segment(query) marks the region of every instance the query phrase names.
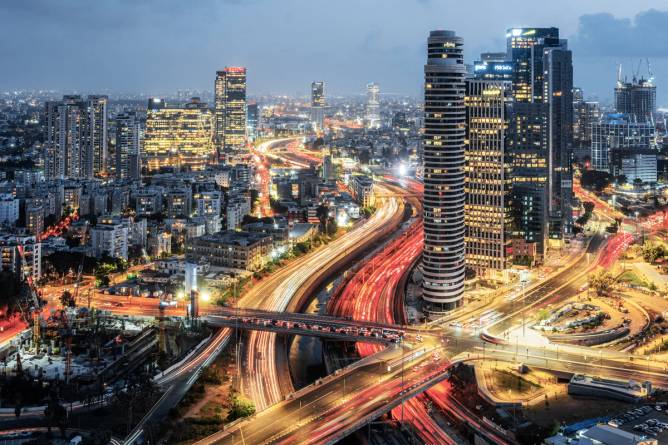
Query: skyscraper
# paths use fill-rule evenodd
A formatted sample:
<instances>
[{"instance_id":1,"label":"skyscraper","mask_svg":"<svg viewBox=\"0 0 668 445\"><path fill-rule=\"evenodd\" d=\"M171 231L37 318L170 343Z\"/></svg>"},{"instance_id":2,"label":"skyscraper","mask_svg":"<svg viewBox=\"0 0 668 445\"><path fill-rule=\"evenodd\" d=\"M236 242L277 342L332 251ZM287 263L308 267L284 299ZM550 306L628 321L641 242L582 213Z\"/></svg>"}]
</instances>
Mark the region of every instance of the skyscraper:
<instances>
[{"instance_id":1,"label":"skyscraper","mask_svg":"<svg viewBox=\"0 0 668 445\"><path fill-rule=\"evenodd\" d=\"M216 147L220 159L223 152L227 153L243 148L246 140L246 67L227 67L221 71L217 71L215 83L215 133Z\"/></svg>"},{"instance_id":2,"label":"skyscraper","mask_svg":"<svg viewBox=\"0 0 668 445\"><path fill-rule=\"evenodd\" d=\"M163 168L173 169L177 171L186 170L202 170L211 161L215 151L212 141L212 118L211 113L207 105L194 98L188 103L183 105L168 105L163 99L151 98L148 104L146 127L144 138L143 166L150 172L156 172Z\"/></svg>"},{"instance_id":3,"label":"skyscraper","mask_svg":"<svg viewBox=\"0 0 668 445\"><path fill-rule=\"evenodd\" d=\"M543 101L547 106L548 115L548 135L547 139L548 167L548 194L549 238L559 241L572 234L572 160L573 138L573 109L572 105L573 75L572 53L568 48L565 40L561 40L551 46L544 46L543 51L544 86L545 90Z\"/></svg>"},{"instance_id":4,"label":"skyscraper","mask_svg":"<svg viewBox=\"0 0 668 445\"><path fill-rule=\"evenodd\" d=\"M653 121L657 110L656 103L656 86L653 82L653 78L647 79L633 77L632 82L623 81L620 74L618 78L615 89L615 107L617 112L629 115L633 119L637 120L638 122Z\"/></svg>"},{"instance_id":5,"label":"skyscraper","mask_svg":"<svg viewBox=\"0 0 668 445\"><path fill-rule=\"evenodd\" d=\"M91 148L88 153L89 159L87 161L88 165L87 169L92 168L92 174L97 175L104 173L106 170L108 151L108 143L107 139L108 123L107 109L108 103L108 96L96 95L87 97L87 109L89 121L90 141Z\"/></svg>"},{"instance_id":6,"label":"skyscraper","mask_svg":"<svg viewBox=\"0 0 668 445\"><path fill-rule=\"evenodd\" d=\"M311 123L319 130L323 130L325 100L324 89L324 81L317 81L311 83Z\"/></svg>"},{"instance_id":7,"label":"skyscraper","mask_svg":"<svg viewBox=\"0 0 668 445\"><path fill-rule=\"evenodd\" d=\"M503 273L510 266L511 252L511 229L512 221L511 194L512 180L511 165L506 145L507 129L509 121L509 106L512 100L510 79L503 80L509 70L512 66L506 62L487 66L488 70L477 69L476 77L466 81L466 139L467 143L465 152L466 164L466 203L465 207L466 237L466 267L475 271L477 276L503 280ZM485 79L496 74L497 79Z\"/></svg>"},{"instance_id":8,"label":"skyscraper","mask_svg":"<svg viewBox=\"0 0 668 445\"><path fill-rule=\"evenodd\" d=\"M140 160L140 151L142 135L140 120L135 112L127 112L118 115L116 118L116 157L115 162L116 166L115 173L117 179L122 180L126 179L133 180L139 180L141 171Z\"/></svg>"},{"instance_id":9,"label":"skyscraper","mask_svg":"<svg viewBox=\"0 0 668 445\"><path fill-rule=\"evenodd\" d=\"M572 191L571 159L573 115L572 92L572 59L565 40L559 38L558 28L515 28L507 31L507 47L508 59L514 63L513 90L514 103L509 131L514 180L513 189L516 220L516 235L524 237L527 242L535 242L539 256L543 255L547 247L547 239L561 240L570 234L572 225L571 197Z\"/></svg>"},{"instance_id":10,"label":"skyscraper","mask_svg":"<svg viewBox=\"0 0 668 445\"><path fill-rule=\"evenodd\" d=\"M380 100L379 102L380 89L378 85L374 83L368 83L367 88L366 120L367 128L374 129L379 128L381 123L380 114Z\"/></svg>"},{"instance_id":11,"label":"skyscraper","mask_svg":"<svg viewBox=\"0 0 668 445\"><path fill-rule=\"evenodd\" d=\"M584 100L583 91L579 88L573 88L573 144L575 148L589 149L591 145L592 135L592 125L600 120L601 116L601 110L598 102Z\"/></svg>"},{"instance_id":12,"label":"skyscraper","mask_svg":"<svg viewBox=\"0 0 668 445\"><path fill-rule=\"evenodd\" d=\"M466 69L463 58L463 40L452 31L437 30L430 33L428 40L427 62L425 66L424 133L423 137L424 153L424 213L423 296L426 312L439 313L453 309L460 305L463 294L465 273L464 216L465 150L464 152L466 117L464 101Z\"/></svg>"},{"instance_id":13,"label":"skyscraper","mask_svg":"<svg viewBox=\"0 0 668 445\"><path fill-rule=\"evenodd\" d=\"M259 108L257 102L252 102L247 105L247 135L250 141L254 141L257 136L257 131L259 123Z\"/></svg>"},{"instance_id":14,"label":"skyscraper","mask_svg":"<svg viewBox=\"0 0 668 445\"><path fill-rule=\"evenodd\" d=\"M77 95L65 95L61 101L50 101L46 103L45 111L46 115L46 136L44 156L45 174L46 179L65 178L91 178L95 175L103 173L105 169L107 152L107 104L108 100L106 96L90 96L85 100Z\"/></svg>"},{"instance_id":15,"label":"skyscraper","mask_svg":"<svg viewBox=\"0 0 668 445\"><path fill-rule=\"evenodd\" d=\"M591 161L591 167L595 170L607 172L614 174L613 152L618 151L622 152L639 151L643 152L648 150L657 153L657 143L656 130L652 122L638 122L632 117L625 114L616 113L606 115L598 122L593 123L592 128Z\"/></svg>"}]
</instances>

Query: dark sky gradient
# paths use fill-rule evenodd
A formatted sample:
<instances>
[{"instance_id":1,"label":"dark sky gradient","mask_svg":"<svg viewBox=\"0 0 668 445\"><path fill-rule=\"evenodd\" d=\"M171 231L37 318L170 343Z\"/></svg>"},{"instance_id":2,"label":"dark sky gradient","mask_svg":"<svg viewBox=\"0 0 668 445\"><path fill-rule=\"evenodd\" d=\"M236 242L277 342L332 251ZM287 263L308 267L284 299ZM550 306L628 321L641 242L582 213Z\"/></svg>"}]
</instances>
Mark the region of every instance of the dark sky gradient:
<instances>
[{"instance_id":1,"label":"dark sky gradient","mask_svg":"<svg viewBox=\"0 0 668 445\"><path fill-rule=\"evenodd\" d=\"M215 70L228 65L246 65L249 69L249 93L307 93L310 80L325 79L329 93L347 94L361 92L368 81L378 81L382 91L417 95L420 90L426 36L431 29L454 29L466 40L466 59L471 62L479 52L505 49L505 29L514 26L558 26L569 41L575 57L575 80L587 93L605 100L611 96L617 62L622 62L629 74L640 58L649 57L656 75L660 105L668 106L668 29L668 1L662 0L561 0L548 2L533 0L257 0L1 0L0 5L0 90L27 88L113 92L142 92L157 94L182 89L212 89Z\"/></svg>"}]
</instances>

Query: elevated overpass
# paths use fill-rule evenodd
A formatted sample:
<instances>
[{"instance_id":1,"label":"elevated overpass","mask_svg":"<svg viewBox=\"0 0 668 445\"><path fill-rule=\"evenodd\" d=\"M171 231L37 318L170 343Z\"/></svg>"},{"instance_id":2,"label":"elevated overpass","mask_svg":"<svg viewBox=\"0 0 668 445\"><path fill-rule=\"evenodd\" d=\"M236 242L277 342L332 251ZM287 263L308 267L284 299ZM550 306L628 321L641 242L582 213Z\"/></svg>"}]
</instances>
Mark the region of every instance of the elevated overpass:
<instances>
[{"instance_id":1,"label":"elevated overpass","mask_svg":"<svg viewBox=\"0 0 668 445\"><path fill-rule=\"evenodd\" d=\"M282 334L315 336L345 341L375 342L388 344L401 342L406 334L406 329L399 326L343 319L334 317L309 314L257 310L251 309L230 308L205 315L201 319L211 326L218 327L228 327L238 329L276 332Z\"/></svg>"}]
</instances>

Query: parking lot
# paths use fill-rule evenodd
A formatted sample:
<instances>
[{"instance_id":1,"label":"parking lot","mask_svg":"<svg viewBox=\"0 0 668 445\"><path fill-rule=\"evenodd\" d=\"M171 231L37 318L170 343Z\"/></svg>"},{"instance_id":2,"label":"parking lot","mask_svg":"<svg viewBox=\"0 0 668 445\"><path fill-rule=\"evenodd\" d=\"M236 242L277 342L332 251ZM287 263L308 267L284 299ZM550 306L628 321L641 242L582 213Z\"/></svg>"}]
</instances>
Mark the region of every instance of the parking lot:
<instances>
[{"instance_id":1,"label":"parking lot","mask_svg":"<svg viewBox=\"0 0 668 445\"><path fill-rule=\"evenodd\" d=\"M608 422L608 424L637 435L644 435L648 437L657 439L659 443L668 443L668 420L667 405L659 405L650 404L628 409L627 411L621 412L615 417Z\"/></svg>"}]
</instances>

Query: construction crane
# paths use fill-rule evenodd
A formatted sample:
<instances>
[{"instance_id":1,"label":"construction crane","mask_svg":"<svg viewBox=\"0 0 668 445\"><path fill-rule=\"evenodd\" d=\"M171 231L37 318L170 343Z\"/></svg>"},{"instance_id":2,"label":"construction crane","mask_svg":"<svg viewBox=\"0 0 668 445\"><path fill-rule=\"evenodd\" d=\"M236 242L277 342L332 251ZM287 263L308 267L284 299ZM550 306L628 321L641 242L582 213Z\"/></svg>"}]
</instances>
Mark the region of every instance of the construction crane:
<instances>
[{"instance_id":1,"label":"construction crane","mask_svg":"<svg viewBox=\"0 0 668 445\"><path fill-rule=\"evenodd\" d=\"M78 297L79 289L81 283L81 279L86 256L84 251L82 251L81 261L80 261L75 279L74 288L73 299L76 303ZM87 220L82 235L82 239L81 244L85 244L89 226Z\"/></svg>"}]
</instances>

